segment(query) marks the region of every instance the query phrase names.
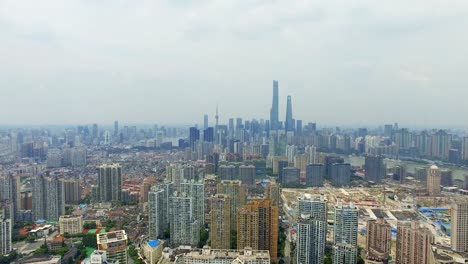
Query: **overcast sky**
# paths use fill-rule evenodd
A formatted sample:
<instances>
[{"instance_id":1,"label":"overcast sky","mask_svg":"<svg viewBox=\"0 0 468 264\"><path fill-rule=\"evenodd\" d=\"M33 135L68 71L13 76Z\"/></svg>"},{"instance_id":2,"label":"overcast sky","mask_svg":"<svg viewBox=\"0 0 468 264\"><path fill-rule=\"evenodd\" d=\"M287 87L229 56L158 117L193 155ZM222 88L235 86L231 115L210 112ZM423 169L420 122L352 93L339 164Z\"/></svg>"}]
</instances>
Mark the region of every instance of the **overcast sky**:
<instances>
[{"instance_id":1,"label":"overcast sky","mask_svg":"<svg viewBox=\"0 0 468 264\"><path fill-rule=\"evenodd\" d=\"M286 96L292 95L294 118L334 125L370 125L399 122L400 126L453 127L468 128L468 1L398 0L387 1L241 0L128 0L36 1L0 0L0 124L36 124L109 123L117 118L122 123L201 123L206 112L213 121L215 109L219 104L221 122L226 122L227 117L268 118L272 93L272 79L278 79L280 84L280 118L284 121Z\"/></svg>"}]
</instances>

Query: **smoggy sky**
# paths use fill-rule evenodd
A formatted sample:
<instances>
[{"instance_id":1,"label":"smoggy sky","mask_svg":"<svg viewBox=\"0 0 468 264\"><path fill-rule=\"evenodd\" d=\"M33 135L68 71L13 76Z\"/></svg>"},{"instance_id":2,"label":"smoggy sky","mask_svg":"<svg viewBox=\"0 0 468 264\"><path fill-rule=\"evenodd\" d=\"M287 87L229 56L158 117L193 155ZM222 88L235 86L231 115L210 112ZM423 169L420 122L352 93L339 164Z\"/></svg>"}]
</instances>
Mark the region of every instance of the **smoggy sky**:
<instances>
[{"instance_id":1,"label":"smoggy sky","mask_svg":"<svg viewBox=\"0 0 468 264\"><path fill-rule=\"evenodd\" d=\"M284 121L286 96L292 96L294 118L326 124L367 125L400 122L400 126L451 127L467 128L468 98L468 0L437 1L429 0L355 1L315 0L98 0L36 1L0 0L0 124L40 124L109 123L117 118L122 123L194 124L202 122L204 113L208 113L213 122L216 105L220 105L220 122L226 122L228 117L268 118L271 105L272 79L278 79L280 84L280 118Z\"/></svg>"}]
</instances>

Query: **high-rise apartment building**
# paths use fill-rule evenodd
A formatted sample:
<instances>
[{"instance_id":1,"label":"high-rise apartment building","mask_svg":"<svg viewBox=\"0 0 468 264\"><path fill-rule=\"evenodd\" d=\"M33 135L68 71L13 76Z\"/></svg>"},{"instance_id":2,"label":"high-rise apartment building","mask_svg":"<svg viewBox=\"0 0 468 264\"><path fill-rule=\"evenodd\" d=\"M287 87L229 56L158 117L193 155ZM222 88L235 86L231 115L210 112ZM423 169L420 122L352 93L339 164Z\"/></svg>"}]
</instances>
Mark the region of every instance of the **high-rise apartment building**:
<instances>
[{"instance_id":1,"label":"high-rise apartment building","mask_svg":"<svg viewBox=\"0 0 468 264\"><path fill-rule=\"evenodd\" d=\"M451 149L452 139L452 135L443 130L440 130L436 132L431 136L431 155L433 158L437 158L445 160L447 160L449 155L449 150Z\"/></svg>"},{"instance_id":2,"label":"high-rise apartment building","mask_svg":"<svg viewBox=\"0 0 468 264\"><path fill-rule=\"evenodd\" d=\"M370 181L376 183L381 183L383 178L386 174L386 169L381 156L366 156L365 159L365 176L367 181Z\"/></svg>"},{"instance_id":3,"label":"high-rise apartment building","mask_svg":"<svg viewBox=\"0 0 468 264\"><path fill-rule=\"evenodd\" d=\"M63 181L64 185L64 189L65 201L66 204L76 204L80 203L81 199L81 191L80 180L78 179L68 179Z\"/></svg>"},{"instance_id":4,"label":"high-rise apartment building","mask_svg":"<svg viewBox=\"0 0 468 264\"><path fill-rule=\"evenodd\" d=\"M324 198L324 196L317 197L313 197L309 194L304 194L303 196L298 199L298 217L299 219L302 215L306 215L309 216L314 219L322 220L323 221L327 221L327 203Z\"/></svg>"},{"instance_id":5,"label":"high-rise apartment building","mask_svg":"<svg viewBox=\"0 0 468 264\"><path fill-rule=\"evenodd\" d=\"M66 233L70 234L71 235L81 234L83 231L83 220L82 216L63 215L59 217L59 231L62 235Z\"/></svg>"},{"instance_id":6,"label":"high-rise apartment building","mask_svg":"<svg viewBox=\"0 0 468 264\"><path fill-rule=\"evenodd\" d=\"M388 261L391 251L392 243L391 238L391 226L383 219L378 219L376 220L369 220L367 223L367 239L366 243L367 259L374 261Z\"/></svg>"},{"instance_id":7,"label":"high-rise apartment building","mask_svg":"<svg viewBox=\"0 0 468 264\"><path fill-rule=\"evenodd\" d=\"M275 206L279 206L281 202L281 189L279 184L272 182L267 186L266 195L267 199L272 200L273 205Z\"/></svg>"},{"instance_id":8,"label":"high-rise apartment building","mask_svg":"<svg viewBox=\"0 0 468 264\"><path fill-rule=\"evenodd\" d=\"M10 176L6 175L7 176L0 176L0 201L6 201L11 205L12 209L12 214L10 219L13 223L18 217L19 211L22 209L21 204L21 179L19 175L14 176Z\"/></svg>"},{"instance_id":9,"label":"high-rise apartment building","mask_svg":"<svg viewBox=\"0 0 468 264\"><path fill-rule=\"evenodd\" d=\"M342 243L335 243L333 246L333 264L355 264L357 260L357 251L356 247L350 244Z\"/></svg>"},{"instance_id":10,"label":"high-rise apartment building","mask_svg":"<svg viewBox=\"0 0 468 264\"><path fill-rule=\"evenodd\" d=\"M148 206L149 224L148 228L149 234L149 238L154 240L163 237L165 232L169 231L169 224L168 220L169 208L168 209L169 201L169 196L168 189L163 186L154 186L148 194Z\"/></svg>"},{"instance_id":11,"label":"high-rise apartment building","mask_svg":"<svg viewBox=\"0 0 468 264\"><path fill-rule=\"evenodd\" d=\"M118 164L106 164L100 166L97 168L98 172L98 182L97 180L98 188L99 200L102 202L118 202L122 200L122 186L123 182L122 175L122 167Z\"/></svg>"},{"instance_id":12,"label":"high-rise apartment building","mask_svg":"<svg viewBox=\"0 0 468 264\"><path fill-rule=\"evenodd\" d=\"M0 219L0 254L1 256L9 254L12 250L12 223L10 219Z\"/></svg>"},{"instance_id":13,"label":"high-rise apartment building","mask_svg":"<svg viewBox=\"0 0 468 264\"><path fill-rule=\"evenodd\" d=\"M236 180L237 178L237 168L233 165L220 165L218 169L218 175L220 180Z\"/></svg>"},{"instance_id":14,"label":"high-rise apartment building","mask_svg":"<svg viewBox=\"0 0 468 264\"><path fill-rule=\"evenodd\" d=\"M119 264L128 264L128 251L127 247L128 243L126 231L122 230L118 230L120 231L115 231L97 235L97 249L101 251L105 251L108 258L115 261L118 261Z\"/></svg>"},{"instance_id":15,"label":"high-rise apartment building","mask_svg":"<svg viewBox=\"0 0 468 264\"><path fill-rule=\"evenodd\" d=\"M231 246L231 198L227 195L222 194L218 194L210 199L211 205L210 219L211 223L210 228L210 235L211 247L215 249L229 249Z\"/></svg>"},{"instance_id":16,"label":"high-rise apartment building","mask_svg":"<svg viewBox=\"0 0 468 264\"><path fill-rule=\"evenodd\" d=\"M203 180L197 181L194 180L188 181L187 180L180 184L180 191L190 197L192 202L191 208L192 212L192 218L200 225L200 229L205 223L205 189Z\"/></svg>"},{"instance_id":17,"label":"high-rise apartment building","mask_svg":"<svg viewBox=\"0 0 468 264\"><path fill-rule=\"evenodd\" d=\"M350 184L351 178L351 165L347 163L335 163L330 166L330 179L333 186L338 187L346 186Z\"/></svg>"},{"instance_id":18,"label":"high-rise apartment building","mask_svg":"<svg viewBox=\"0 0 468 264\"><path fill-rule=\"evenodd\" d=\"M335 207L334 241L334 263L341 263L345 264L352 263L356 263L358 250L357 246L358 230L358 220L359 212L357 208L352 204L345 206L340 201Z\"/></svg>"},{"instance_id":19,"label":"high-rise apartment building","mask_svg":"<svg viewBox=\"0 0 468 264\"><path fill-rule=\"evenodd\" d=\"M306 166L306 187L323 187L325 170L323 165L321 164L310 164Z\"/></svg>"},{"instance_id":20,"label":"high-rise apartment building","mask_svg":"<svg viewBox=\"0 0 468 264\"><path fill-rule=\"evenodd\" d=\"M43 219L53 221L58 221L60 215L65 215L65 204L64 185L63 180L60 180L56 177L46 177L41 175L33 178L32 183L32 211L34 220Z\"/></svg>"},{"instance_id":21,"label":"high-rise apartment building","mask_svg":"<svg viewBox=\"0 0 468 264\"><path fill-rule=\"evenodd\" d=\"M326 241L327 227L327 222L322 220L317 219L309 216L310 215L302 215L298 222L298 225L296 253L297 263L308 264L323 264L324 262Z\"/></svg>"},{"instance_id":22,"label":"high-rise apartment building","mask_svg":"<svg viewBox=\"0 0 468 264\"><path fill-rule=\"evenodd\" d=\"M255 184L256 167L252 165L241 165L239 168L239 178L243 184L245 184L251 186Z\"/></svg>"},{"instance_id":23,"label":"high-rise apartment building","mask_svg":"<svg viewBox=\"0 0 468 264\"><path fill-rule=\"evenodd\" d=\"M244 248L249 247L255 250L269 250L272 261L277 261L279 221L279 208L272 205L272 200L254 200L239 210L237 218L237 248Z\"/></svg>"},{"instance_id":24,"label":"high-rise apartment building","mask_svg":"<svg viewBox=\"0 0 468 264\"><path fill-rule=\"evenodd\" d=\"M185 193L174 192L169 199L169 215L170 235L170 239L172 246L176 247L182 245L196 245L199 241L200 224L194 219L193 215L192 204L193 206L192 198Z\"/></svg>"},{"instance_id":25,"label":"high-rise apartment building","mask_svg":"<svg viewBox=\"0 0 468 264\"><path fill-rule=\"evenodd\" d=\"M272 106L270 112L270 129L271 131L278 130L279 128L279 88L278 81L274 79L273 84L273 97Z\"/></svg>"},{"instance_id":26,"label":"high-rise apartment building","mask_svg":"<svg viewBox=\"0 0 468 264\"><path fill-rule=\"evenodd\" d=\"M434 242L434 237L432 233L429 229L423 227L417 222L407 223L403 223L399 222L397 228L396 258L396 264L429 264L430 247Z\"/></svg>"},{"instance_id":27,"label":"high-rise apartment building","mask_svg":"<svg viewBox=\"0 0 468 264\"><path fill-rule=\"evenodd\" d=\"M292 167L287 167L283 169L282 181L281 182L282 187L287 188L295 188L299 187L300 183L300 171L298 168Z\"/></svg>"},{"instance_id":28,"label":"high-rise apartment building","mask_svg":"<svg viewBox=\"0 0 468 264\"><path fill-rule=\"evenodd\" d=\"M463 145L462 143L463 151L462 156L464 161L468 161L468 137L464 137L463 140Z\"/></svg>"},{"instance_id":29,"label":"high-rise apartment building","mask_svg":"<svg viewBox=\"0 0 468 264\"><path fill-rule=\"evenodd\" d=\"M468 252L468 201L464 200L465 201L457 201L451 205L451 211L451 246L452 250L459 252Z\"/></svg>"},{"instance_id":30,"label":"high-rise apartment building","mask_svg":"<svg viewBox=\"0 0 468 264\"><path fill-rule=\"evenodd\" d=\"M429 194L430 195L435 196L440 195L441 191L441 176L439 168L435 165L432 165L429 169L427 173L427 190Z\"/></svg>"},{"instance_id":31,"label":"high-rise apartment building","mask_svg":"<svg viewBox=\"0 0 468 264\"><path fill-rule=\"evenodd\" d=\"M247 187L240 182L242 181L228 181L224 180L217 184L217 190L218 194L223 194L228 195L231 199L231 229L236 231L237 227L236 223L238 210L246 204L247 200Z\"/></svg>"}]
</instances>

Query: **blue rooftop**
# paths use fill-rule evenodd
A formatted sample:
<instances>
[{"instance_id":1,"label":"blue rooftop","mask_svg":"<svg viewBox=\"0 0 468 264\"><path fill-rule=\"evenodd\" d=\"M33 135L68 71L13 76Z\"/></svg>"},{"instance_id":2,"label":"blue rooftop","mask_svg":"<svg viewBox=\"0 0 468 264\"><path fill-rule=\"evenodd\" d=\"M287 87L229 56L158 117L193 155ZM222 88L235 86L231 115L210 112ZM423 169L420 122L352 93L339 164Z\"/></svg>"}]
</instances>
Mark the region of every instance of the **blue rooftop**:
<instances>
[{"instance_id":1,"label":"blue rooftop","mask_svg":"<svg viewBox=\"0 0 468 264\"><path fill-rule=\"evenodd\" d=\"M153 248L158 247L160 245L160 241L158 240L150 240L149 242L148 240L148 245Z\"/></svg>"}]
</instances>

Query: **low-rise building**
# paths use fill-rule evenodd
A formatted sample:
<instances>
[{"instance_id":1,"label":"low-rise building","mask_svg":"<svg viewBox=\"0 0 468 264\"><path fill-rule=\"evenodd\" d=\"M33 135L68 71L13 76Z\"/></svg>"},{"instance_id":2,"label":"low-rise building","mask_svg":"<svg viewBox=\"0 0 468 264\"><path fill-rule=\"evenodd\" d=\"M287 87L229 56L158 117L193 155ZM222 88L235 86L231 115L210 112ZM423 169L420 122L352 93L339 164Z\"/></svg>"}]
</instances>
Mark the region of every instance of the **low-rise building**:
<instances>
[{"instance_id":1,"label":"low-rise building","mask_svg":"<svg viewBox=\"0 0 468 264\"><path fill-rule=\"evenodd\" d=\"M265 264L270 264L270 254L268 250L253 250L250 248L245 248L244 250L214 249L206 246L202 249L193 249L185 253L176 256L174 263L179 264L228 264L232 263Z\"/></svg>"},{"instance_id":2,"label":"low-rise building","mask_svg":"<svg viewBox=\"0 0 468 264\"><path fill-rule=\"evenodd\" d=\"M83 232L83 220L82 216L63 215L65 216L59 216L59 230L62 235L66 233L71 234L69 235L79 234Z\"/></svg>"},{"instance_id":3,"label":"low-rise building","mask_svg":"<svg viewBox=\"0 0 468 264\"><path fill-rule=\"evenodd\" d=\"M154 264L158 262L158 261L161 257L162 256L163 242L159 240L151 240L147 242L142 246L142 251L143 255L145 258L145 262L149 264Z\"/></svg>"}]
</instances>

